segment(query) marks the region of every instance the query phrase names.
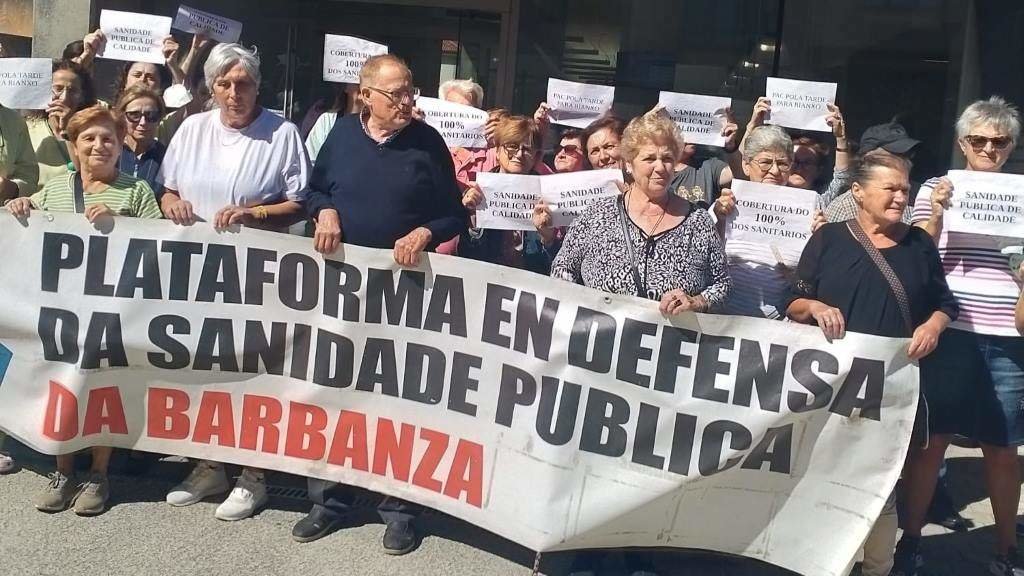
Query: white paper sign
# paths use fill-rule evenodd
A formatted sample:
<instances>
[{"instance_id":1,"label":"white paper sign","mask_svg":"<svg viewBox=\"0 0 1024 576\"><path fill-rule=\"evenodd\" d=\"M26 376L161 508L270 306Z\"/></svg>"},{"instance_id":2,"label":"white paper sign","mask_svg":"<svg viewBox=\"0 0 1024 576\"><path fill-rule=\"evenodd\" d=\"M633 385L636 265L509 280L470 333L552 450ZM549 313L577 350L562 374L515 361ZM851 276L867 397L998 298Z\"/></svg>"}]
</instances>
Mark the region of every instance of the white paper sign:
<instances>
[{"instance_id":1,"label":"white paper sign","mask_svg":"<svg viewBox=\"0 0 1024 576\"><path fill-rule=\"evenodd\" d=\"M506 230L534 230L532 216L535 205L542 199L547 203L552 213L553 225L557 227L570 225L593 200L613 196L620 192L615 182L622 182L621 170L606 169L540 176L507 174L484 172L477 175L477 183L485 198L484 205L476 210L476 224L478 228Z\"/></svg>"},{"instance_id":2,"label":"white paper sign","mask_svg":"<svg viewBox=\"0 0 1024 576\"><path fill-rule=\"evenodd\" d=\"M785 187L739 180L734 180L732 188L736 204L735 211L728 221L727 241L745 242L769 248L762 251L765 255L764 261L760 263L773 265L779 263L793 266L798 262L804 247L811 235L811 229L818 195L816 191Z\"/></svg>"},{"instance_id":3,"label":"white paper sign","mask_svg":"<svg viewBox=\"0 0 1024 576\"><path fill-rule=\"evenodd\" d=\"M730 98L668 92L662 91L659 96L658 104L664 106L666 111L679 128L687 144L699 144L722 147L726 144L726 139L721 133L727 122L727 112L731 107L732 102Z\"/></svg>"},{"instance_id":4,"label":"white paper sign","mask_svg":"<svg viewBox=\"0 0 1024 576\"><path fill-rule=\"evenodd\" d=\"M954 187L945 218L947 229L952 232L968 233L1024 239L1024 176L1020 175L957 170L947 173Z\"/></svg>"},{"instance_id":5,"label":"white paper sign","mask_svg":"<svg viewBox=\"0 0 1024 576\"><path fill-rule=\"evenodd\" d=\"M226 43L234 43L239 40L242 29L242 23L232 19L220 16L181 4L173 22L173 28L182 31L192 33L202 33L219 42Z\"/></svg>"},{"instance_id":6,"label":"white paper sign","mask_svg":"<svg viewBox=\"0 0 1024 576\"><path fill-rule=\"evenodd\" d=\"M164 65L165 60L162 54L163 39L171 34L172 19L168 17L110 10L102 10L100 20L100 28L107 38L103 52L98 54L101 58L134 62L145 62Z\"/></svg>"},{"instance_id":7,"label":"white paper sign","mask_svg":"<svg viewBox=\"0 0 1024 576\"><path fill-rule=\"evenodd\" d=\"M41 110L46 108L51 100L52 60L44 58L0 58L0 104L11 109Z\"/></svg>"},{"instance_id":8,"label":"white paper sign","mask_svg":"<svg viewBox=\"0 0 1024 576\"><path fill-rule=\"evenodd\" d=\"M488 118L487 112L473 107L428 97L418 97L415 104L424 114L424 119L426 123L436 129L441 135L449 148L463 147L468 148L486 148L487 144L484 132L484 127Z\"/></svg>"},{"instance_id":9,"label":"white paper sign","mask_svg":"<svg viewBox=\"0 0 1024 576\"><path fill-rule=\"evenodd\" d=\"M825 121L829 113L827 105L835 102L837 84L818 82L793 80L769 77L766 86L766 95L771 103L771 112L767 123L790 128L827 132L833 131Z\"/></svg>"},{"instance_id":10,"label":"white paper sign","mask_svg":"<svg viewBox=\"0 0 1024 576\"><path fill-rule=\"evenodd\" d=\"M548 79L547 102L550 107L550 118L553 123L582 129L605 114L613 107L615 87L593 85L553 79Z\"/></svg>"},{"instance_id":11,"label":"white paper sign","mask_svg":"<svg viewBox=\"0 0 1024 576\"><path fill-rule=\"evenodd\" d=\"M359 84L359 72L366 60L373 56L388 53L388 46L355 37L326 34L325 39L324 51L323 80L330 82Z\"/></svg>"}]
</instances>

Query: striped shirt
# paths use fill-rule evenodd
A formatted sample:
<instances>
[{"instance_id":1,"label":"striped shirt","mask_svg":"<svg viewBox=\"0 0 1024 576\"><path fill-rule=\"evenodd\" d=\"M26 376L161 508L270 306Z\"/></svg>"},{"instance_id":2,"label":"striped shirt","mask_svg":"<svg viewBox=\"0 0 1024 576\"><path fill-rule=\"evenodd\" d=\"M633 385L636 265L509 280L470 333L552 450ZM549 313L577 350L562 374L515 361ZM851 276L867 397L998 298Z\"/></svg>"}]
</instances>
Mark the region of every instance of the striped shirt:
<instances>
[{"instance_id":1,"label":"striped shirt","mask_svg":"<svg viewBox=\"0 0 1024 576\"><path fill-rule=\"evenodd\" d=\"M949 286L960 309L959 317L950 326L975 333L999 336L1019 336L1014 323L1015 306L1021 291L1021 286L1011 274L1007 257L1001 253L1001 247L1007 245L1007 240L997 237L963 233L950 233L943 227L937 246ZM934 178L923 184L914 204L913 223L927 221L932 214L931 201L932 190L940 180Z\"/></svg>"},{"instance_id":2,"label":"striped shirt","mask_svg":"<svg viewBox=\"0 0 1024 576\"><path fill-rule=\"evenodd\" d=\"M728 274L732 278L733 288L724 310L725 314L777 319L785 315L785 306L789 293L789 283L786 273L795 270L801 253L778 253L767 245L729 239L725 243L725 252L728 259Z\"/></svg>"},{"instance_id":3,"label":"striped shirt","mask_svg":"<svg viewBox=\"0 0 1024 576\"><path fill-rule=\"evenodd\" d=\"M98 192L87 193L83 196L85 205L106 204L116 215L144 218L162 218L162 213L148 184L142 180L120 173L117 179L105 189ZM34 208L54 212L75 212L74 187L75 173L70 173L65 177L52 179L38 192L31 196L31 201Z\"/></svg>"}]
</instances>

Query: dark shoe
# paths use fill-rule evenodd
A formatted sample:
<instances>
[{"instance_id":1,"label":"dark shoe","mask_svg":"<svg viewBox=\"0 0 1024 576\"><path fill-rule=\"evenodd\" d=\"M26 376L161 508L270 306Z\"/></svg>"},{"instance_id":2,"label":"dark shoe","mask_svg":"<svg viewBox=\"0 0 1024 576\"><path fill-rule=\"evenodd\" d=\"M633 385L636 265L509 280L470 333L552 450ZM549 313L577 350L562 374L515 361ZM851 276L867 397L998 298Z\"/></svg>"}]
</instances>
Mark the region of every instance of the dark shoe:
<instances>
[{"instance_id":1,"label":"dark shoe","mask_svg":"<svg viewBox=\"0 0 1024 576\"><path fill-rule=\"evenodd\" d=\"M159 459L159 455L139 451L131 450L124 460L122 468L122 473L127 476L136 477L144 475Z\"/></svg>"},{"instance_id":2,"label":"dark shoe","mask_svg":"<svg viewBox=\"0 0 1024 576\"><path fill-rule=\"evenodd\" d=\"M334 514L327 513L324 508L318 505L314 505L313 509L303 518L298 521L293 527L292 536L295 541L302 543L306 543L315 541L331 533L340 527L341 523L341 518Z\"/></svg>"},{"instance_id":3,"label":"dark shoe","mask_svg":"<svg viewBox=\"0 0 1024 576\"><path fill-rule=\"evenodd\" d=\"M955 435L951 440L951 444L958 447L971 449L975 449L980 448L980 443L975 439L959 435Z\"/></svg>"},{"instance_id":4,"label":"dark shoe","mask_svg":"<svg viewBox=\"0 0 1024 576\"><path fill-rule=\"evenodd\" d=\"M917 576L919 567L923 566L923 560L919 553L919 547L920 539L908 537L904 536L897 544L894 556L894 564L889 576Z\"/></svg>"},{"instance_id":5,"label":"dark shoe","mask_svg":"<svg viewBox=\"0 0 1024 576\"><path fill-rule=\"evenodd\" d=\"M935 492L927 513L927 522L939 525L956 532L966 532L974 527L974 522L960 515L955 506L947 488L945 481L940 478L936 486Z\"/></svg>"},{"instance_id":6,"label":"dark shoe","mask_svg":"<svg viewBox=\"0 0 1024 576\"><path fill-rule=\"evenodd\" d=\"M989 565L989 572L995 576L1024 576L1024 559L1021 558L1016 548L1012 548L1004 555L997 555Z\"/></svg>"},{"instance_id":7,"label":"dark shoe","mask_svg":"<svg viewBox=\"0 0 1024 576\"><path fill-rule=\"evenodd\" d=\"M396 521L387 524L382 543L384 552L391 555L403 555L412 551L418 546L419 542L416 532L411 522L405 521Z\"/></svg>"}]
</instances>

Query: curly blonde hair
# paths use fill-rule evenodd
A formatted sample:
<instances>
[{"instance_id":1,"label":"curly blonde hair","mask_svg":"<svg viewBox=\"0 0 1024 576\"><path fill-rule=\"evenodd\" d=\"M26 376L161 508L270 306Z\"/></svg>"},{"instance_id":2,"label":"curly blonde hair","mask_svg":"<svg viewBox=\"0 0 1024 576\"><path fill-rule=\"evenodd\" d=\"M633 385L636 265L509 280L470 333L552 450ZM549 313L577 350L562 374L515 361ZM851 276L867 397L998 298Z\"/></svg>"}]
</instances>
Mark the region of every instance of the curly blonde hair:
<instances>
[{"instance_id":1,"label":"curly blonde hair","mask_svg":"<svg viewBox=\"0 0 1024 576\"><path fill-rule=\"evenodd\" d=\"M677 159L680 153L682 139L677 126L665 112L662 110L657 112L645 114L637 117L630 121L623 133L620 144L622 159L628 163L633 161L637 156L641 147L648 144L665 145L671 149Z\"/></svg>"}]
</instances>

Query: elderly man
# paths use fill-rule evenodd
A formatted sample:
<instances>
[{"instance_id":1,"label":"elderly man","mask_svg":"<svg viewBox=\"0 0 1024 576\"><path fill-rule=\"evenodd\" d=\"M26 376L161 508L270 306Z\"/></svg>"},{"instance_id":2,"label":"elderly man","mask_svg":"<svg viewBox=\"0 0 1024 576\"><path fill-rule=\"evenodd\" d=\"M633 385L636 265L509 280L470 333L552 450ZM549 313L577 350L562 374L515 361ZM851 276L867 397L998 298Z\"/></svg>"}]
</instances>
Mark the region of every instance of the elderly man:
<instances>
[{"instance_id":1,"label":"elderly man","mask_svg":"<svg viewBox=\"0 0 1024 576\"><path fill-rule=\"evenodd\" d=\"M324 255L334 252L342 241L361 246L392 249L397 264L415 267L423 252L465 231L468 219L463 209L450 155L441 136L434 129L413 118L412 110L416 93L409 68L395 55L382 55L369 58L361 70L359 95L364 104L362 113L342 116L320 150L311 178L307 207L316 224L313 246ZM309 478L309 494L315 505L309 514L295 525L292 536L299 542L315 541L337 528L354 499L349 487ZM383 540L384 552L396 555L409 553L419 542L412 522L416 513L413 505L388 497L377 509L387 526Z\"/></svg>"}]
</instances>

